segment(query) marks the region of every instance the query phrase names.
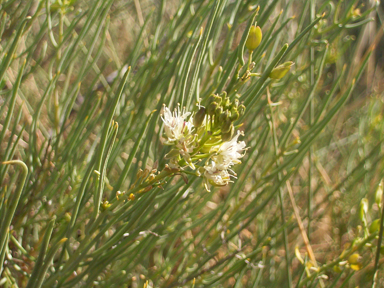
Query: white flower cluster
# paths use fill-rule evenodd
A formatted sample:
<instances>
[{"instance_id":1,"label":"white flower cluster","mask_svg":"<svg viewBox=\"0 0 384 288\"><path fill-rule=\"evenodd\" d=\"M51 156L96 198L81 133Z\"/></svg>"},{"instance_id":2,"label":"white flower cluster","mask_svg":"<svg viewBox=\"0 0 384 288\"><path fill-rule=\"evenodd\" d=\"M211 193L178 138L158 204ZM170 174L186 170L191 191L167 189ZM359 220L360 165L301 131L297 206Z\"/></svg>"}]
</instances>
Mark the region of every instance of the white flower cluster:
<instances>
[{"instance_id":1,"label":"white flower cluster","mask_svg":"<svg viewBox=\"0 0 384 288\"><path fill-rule=\"evenodd\" d=\"M165 125L164 129L167 140L164 144L170 145L174 145L174 148L168 153L166 157L171 159L170 160L169 166L174 169L180 168L179 163L179 154L192 169L196 169L195 168L190 155L196 146L196 142L195 135L192 134L194 129L193 124L190 118L190 121L185 121L187 117L192 113L186 112L185 108L181 111L179 106L175 109L173 113L164 104L162 119Z\"/></svg>"},{"instance_id":2,"label":"white flower cluster","mask_svg":"<svg viewBox=\"0 0 384 288\"><path fill-rule=\"evenodd\" d=\"M206 144L211 142L204 138L204 135L209 135L205 124L210 122L204 119L202 126L198 128L193 125L192 116L188 121L187 118L192 113L181 110L179 106L173 113L164 104L163 112L161 117L164 123L164 130L166 138L165 144L173 146L171 150L167 155L170 160L169 164L170 168L177 169L182 169L179 164L184 160L191 169L195 170L195 166L193 162L197 162L197 159L208 158L204 167L199 168L200 175L202 175L206 178L205 185L209 192L209 185L220 186L224 186L231 182L230 178L236 175L231 168L234 165L241 163L240 159L244 156L246 145L244 141L238 141L239 136L241 135L240 131L229 141L225 142L221 141L214 141L216 144ZM208 154L199 154L199 151L209 151ZM206 157L201 156L206 155Z\"/></svg>"},{"instance_id":3,"label":"white flower cluster","mask_svg":"<svg viewBox=\"0 0 384 288\"><path fill-rule=\"evenodd\" d=\"M204 175L207 181L206 185L207 191L209 188L208 183L217 186L223 186L227 185L230 181L230 176L235 177L236 175L231 168L231 167L242 162L238 159L243 158L246 147L245 141L237 141L239 136L242 134L238 131L236 136L233 137L230 141L222 143L220 145L212 147L210 151L211 156L208 162L204 167L205 170Z\"/></svg>"}]
</instances>

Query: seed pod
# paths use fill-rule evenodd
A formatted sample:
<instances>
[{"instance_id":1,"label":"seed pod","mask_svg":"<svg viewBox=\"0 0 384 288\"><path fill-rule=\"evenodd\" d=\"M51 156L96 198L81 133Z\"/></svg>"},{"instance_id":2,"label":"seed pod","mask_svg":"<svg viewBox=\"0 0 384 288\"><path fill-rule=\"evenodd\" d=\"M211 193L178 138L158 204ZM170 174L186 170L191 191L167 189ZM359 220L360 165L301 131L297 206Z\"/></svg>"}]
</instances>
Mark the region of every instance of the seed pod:
<instances>
[{"instance_id":1,"label":"seed pod","mask_svg":"<svg viewBox=\"0 0 384 288\"><path fill-rule=\"evenodd\" d=\"M230 141L233 137L234 133L234 126L231 124L229 131L227 133L223 133L222 132L221 137L224 142Z\"/></svg>"},{"instance_id":2,"label":"seed pod","mask_svg":"<svg viewBox=\"0 0 384 288\"><path fill-rule=\"evenodd\" d=\"M248 50L252 51L256 49L260 44L262 39L262 32L260 27L252 25L249 32L247 40L245 44Z\"/></svg>"},{"instance_id":3,"label":"seed pod","mask_svg":"<svg viewBox=\"0 0 384 288\"><path fill-rule=\"evenodd\" d=\"M294 62L290 61L288 61L274 68L269 75L270 78L275 79L280 79L284 77L288 72L290 69L294 64Z\"/></svg>"},{"instance_id":4,"label":"seed pod","mask_svg":"<svg viewBox=\"0 0 384 288\"><path fill-rule=\"evenodd\" d=\"M206 113L206 109L204 107L200 107L199 111L195 114L193 121L194 126L196 127L200 127L202 124L205 118Z\"/></svg>"}]
</instances>

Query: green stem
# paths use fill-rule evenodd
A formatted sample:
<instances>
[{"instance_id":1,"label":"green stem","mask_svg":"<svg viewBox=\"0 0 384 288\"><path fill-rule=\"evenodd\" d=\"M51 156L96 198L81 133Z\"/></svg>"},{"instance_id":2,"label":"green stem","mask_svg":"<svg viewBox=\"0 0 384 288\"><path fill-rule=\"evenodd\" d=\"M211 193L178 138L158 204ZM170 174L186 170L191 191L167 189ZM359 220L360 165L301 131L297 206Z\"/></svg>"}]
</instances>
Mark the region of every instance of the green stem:
<instances>
[{"instance_id":1,"label":"green stem","mask_svg":"<svg viewBox=\"0 0 384 288\"><path fill-rule=\"evenodd\" d=\"M28 168L25 163L19 160L10 160L12 161L7 161L0 163L5 165L10 164L20 165L21 170L21 176L18 182L19 184L16 189L13 196L12 201L8 201L10 205L6 213L0 229L0 256L3 252L3 249L6 249L5 244L7 237L9 228L16 210L18 204L20 199L20 197L24 187L28 173ZM3 262L0 262L0 271L2 271L3 266Z\"/></svg>"},{"instance_id":2,"label":"green stem","mask_svg":"<svg viewBox=\"0 0 384 288\"><path fill-rule=\"evenodd\" d=\"M384 197L382 197L382 208L381 213L380 228L379 237L377 245L376 254L375 260L373 277L372 282L372 288L375 288L377 283L376 284L378 273L378 268L380 256L381 244L383 239L384 225Z\"/></svg>"},{"instance_id":3,"label":"green stem","mask_svg":"<svg viewBox=\"0 0 384 288\"><path fill-rule=\"evenodd\" d=\"M309 277L305 278L298 286L299 287L303 287L307 282L312 280L319 276L322 273L332 268L340 262L346 259L351 255L363 247L368 243L377 237L377 232L375 233L370 235L366 238L364 239L356 246L351 247L348 251L348 252L343 253L337 258L329 263L322 266L313 274Z\"/></svg>"}]
</instances>

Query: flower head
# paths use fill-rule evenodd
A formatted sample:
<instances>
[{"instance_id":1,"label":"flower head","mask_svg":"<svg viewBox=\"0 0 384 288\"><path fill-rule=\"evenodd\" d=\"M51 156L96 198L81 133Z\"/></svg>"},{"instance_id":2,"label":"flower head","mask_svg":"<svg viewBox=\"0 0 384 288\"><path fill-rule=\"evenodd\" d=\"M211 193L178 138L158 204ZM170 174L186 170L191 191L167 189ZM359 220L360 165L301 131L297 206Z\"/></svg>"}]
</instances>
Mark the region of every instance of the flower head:
<instances>
[{"instance_id":1,"label":"flower head","mask_svg":"<svg viewBox=\"0 0 384 288\"><path fill-rule=\"evenodd\" d=\"M185 111L185 107L181 111L179 106L174 110L173 114L169 108L164 105L163 113L162 117L161 117L163 121L165 126L164 130L169 142L180 140L190 133L189 132L192 130L193 125L191 121L185 121L186 117L188 117L191 113Z\"/></svg>"},{"instance_id":2,"label":"flower head","mask_svg":"<svg viewBox=\"0 0 384 288\"><path fill-rule=\"evenodd\" d=\"M208 191L210 186L226 186L236 174L231 168L234 165L241 163L240 159L245 155L246 145L244 141L238 141L239 136L243 134L237 130L237 135L233 136L235 127L233 123L240 115L241 112L238 100L231 103L224 92L222 97L214 95L209 98L212 100L206 108L198 104L199 110L193 115L178 106L173 112L164 105L161 117L164 124L164 135L166 139L165 144L172 146L170 151L165 157L169 160L167 168L182 172L188 166L193 170L197 170L196 175L201 176L205 178L205 186ZM204 166L197 165L202 159L206 159Z\"/></svg>"},{"instance_id":3,"label":"flower head","mask_svg":"<svg viewBox=\"0 0 384 288\"><path fill-rule=\"evenodd\" d=\"M194 165L191 158L191 154L196 146L196 138L192 131L194 128L192 116L187 122L186 118L192 113L185 111L185 107L181 111L179 106L175 109L173 113L164 104L162 119L165 125L164 129L165 135L167 139L166 144L175 146L172 151L166 155L170 160L170 166L175 169L179 169L180 167L178 163L180 159L184 159L187 164L191 169L195 169Z\"/></svg>"},{"instance_id":4,"label":"flower head","mask_svg":"<svg viewBox=\"0 0 384 288\"><path fill-rule=\"evenodd\" d=\"M243 157L246 145L244 141L237 142L238 138L241 134L239 130L235 136L229 141L222 144L218 147L214 147L210 149L217 152L211 157L213 161L215 161L218 168L224 170L229 168L233 165L241 163L239 159Z\"/></svg>"},{"instance_id":5,"label":"flower head","mask_svg":"<svg viewBox=\"0 0 384 288\"><path fill-rule=\"evenodd\" d=\"M230 175L227 170L223 169L225 170L218 169L217 165L216 165L215 161L211 161L210 164L206 165L204 168L205 170L204 175L206 179L206 183L205 186L208 191L210 191L208 187L209 187L209 183L215 186L223 186L227 185L230 181Z\"/></svg>"}]
</instances>

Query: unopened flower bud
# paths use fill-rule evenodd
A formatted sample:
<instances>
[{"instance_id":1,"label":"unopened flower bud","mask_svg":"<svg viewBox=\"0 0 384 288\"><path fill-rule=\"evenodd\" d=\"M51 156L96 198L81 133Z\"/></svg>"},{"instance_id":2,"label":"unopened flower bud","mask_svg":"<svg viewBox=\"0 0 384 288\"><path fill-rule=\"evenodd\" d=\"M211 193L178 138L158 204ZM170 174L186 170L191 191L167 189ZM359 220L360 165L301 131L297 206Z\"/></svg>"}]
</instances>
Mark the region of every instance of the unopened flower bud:
<instances>
[{"instance_id":1,"label":"unopened flower bud","mask_svg":"<svg viewBox=\"0 0 384 288\"><path fill-rule=\"evenodd\" d=\"M249 32L247 40L245 44L248 50L252 51L256 49L260 44L262 39L262 32L260 27L252 25Z\"/></svg>"},{"instance_id":2,"label":"unopened flower bud","mask_svg":"<svg viewBox=\"0 0 384 288\"><path fill-rule=\"evenodd\" d=\"M220 117L220 116L223 112L223 108L220 106L216 108L215 113L215 118L216 120L214 121L219 121Z\"/></svg>"},{"instance_id":3,"label":"unopened flower bud","mask_svg":"<svg viewBox=\"0 0 384 288\"><path fill-rule=\"evenodd\" d=\"M215 113L216 108L220 105L216 102L213 102L209 104L207 108L207 114L211 116L213 116Z\"/></svg>"},{"instance_id":4,"label":"unopened flower bud","mask_svg":"<svg viewBox=\"0 0 384 288\"><path fill-rule=\"evenodd\" d=\"M199 111L195 114L193 123L195 127L200 127L202 124L205 118L206 110L204 107L200 107Z\"/></svg>"},{"instance_id":5,"label":"unopened flower bud","mask_svg":"<svg viewBox=\"0 0 384 288\"><path fill-rule=\"evenodd\" d=\"M339 273L343 272L342 271L342 270L339 265L335 265L333 268L334 272Z\"/></svg>"},{"instance_id":6,"label":"unopened flower bud","mask_svg":"<svg viewBox=\"0 0 384 288\"><path fill-rule=\"evenodd\" d=\"M284 77L288 72L290 69L294 64L294 62L290 61L288 61L274 68L269 75L270 78L275 79L280 79Z\"/></svg>"},{"instance_id":7,"label":"unopened flower bud","mask_svg":"<svg viewBox=\"0 0 384 288\"><path fill-rule=\"evenodd\" d=\"M101 207L103 211L104 211L110 207L112 205L109 203L110 202L106 200L102 202Z\"/></svg>"},{"instance_id":8,"label":"unopened flower bud","mask_svg":"<svg viewBox=\"0 0 384 288\"><path fill-rule=\"evenodd\" d=\"M154 180L155 179L155 175L154 174L150 174L148 178L147 179L148 182L150 182Z\"/></svg>"},{"instance_id":9,"label":"unopened flower bud","mask_svg":"<svg viewBox=\"0 0 384 288\"><path fill-rule=\"evenodd\" d=\"M365 216L368 211L368 207L369 203L368 204L368 199L364 198L363 198L360 203L359 217L362 222L365 222L366 220L366 216Z\"/></svg>"},{"instance_id":10,"label":"unopened flower bud","mask_svg":"<svg viewBox=\"0 0 384 288\"><path fill-rule=\"evenodd\" d=\"M369 232L370 234L375 233L377 230L378 232L380 228L380 224L381 220L379 219L374 220L371 224L370 223Z\"/></svg>"},{"instance_id":11,"label":"unopened flower bud","mask_svg":"<svg viewBox=\"0 0 384 288\"><path fill-rule=\"evenodd\" d=\"M228 110L225 110L224 112L220 114L219 121L219 123L223 123L227 121L229 117L229 113Z\"/></svg>"},{"instance_id":12,"label":"unopened flower bud","mask_svg":"<svg viewBox=\"0 0 384 288\"><path fill-rule=\"evenodd\" d=\"M235 126L231 125L229 131L226 133L222 133L221 135L222 141L226 142L231 140L233 138L234 132L234 127Z\"/></svg>"},{"instance_id":13,"label":"unopened flower bud","mask_svg":"<svg viewBox=\"0 0 384 288\"><path fill-rule=\"evenodd\" d=\"M71 214L67 212L66 214L65 212L64 218L66 222L70 222L71 220Z\"/></svg>"},{"instance_id":14,"label":"unopened flower bud","mask_svg":"<svg viewBox=\"0 0 384 288\"><path fill-rule=\"evenodd\" d=\"M238 120L239 116L240 116L237 110L238 109L231 109L231 113L230 120L233 122L237 120Z\"/></svg>"},{"instance_id":15,"label":"unopened flower bud","mask_svg":"<svg viewBox=\"0 0 384 288\"><path fill-rule=\"evenodd\" d=\"M143 170L141 169L140 168L136 175L136 177L137 179L141 177L142 177L143 173Z\"/></svg>"},{"instance_id":16,"label":"unopened flower bud","mask_svg":"<svg viewBox=\"0 0 384 288\"><path fill-rule=\"evenodd\" d=\"M221 127L222 133L224 133L224 134L230 131L232 123L232 122L229 118L229 116L225 122L224 121Z\"/></svg>"},{"instance_id":17,"label":"unopened flower bud","mask_svg":"<svg viewBox=\"0 0 384 288\"><path fill-rule=\"evenodd\" d=\"M213 102L215 102L219 104L221 103L222 99L220 96L213 94L209 97L208 102L209 104Z\"/></svg>"},{"instance_id":18,"label":"unopened flower bud","mask_svg":"<svg viewBox=\"0 0 384 288\"><path fill-rule=\"evenodd\" d=\"M116 194L116 199L119 200L119 197L123 195L125 193L120 192L122 191L117 191Z\"/></svg>"},{"instance_id":19,"label":"unopened flower bud","mask_svg":"<svg viewBox=\"0 0 384 288\"><path fill-rule=\"evenodd\" d=\"M239 101L240 100L236 99L232 102L231 109L232 110L234 108L238 108L239 106Z\"/></svg>"},{"instance_id":20,"label":"unopened flower bud","mask_svg":"<svg viewBox=\"0 0 384 288\"><path fill-rule=\"evenodd\" d=\"M348 262L351 264L357 264L361 262L361 256L357 253L353 253L355 254L350 255L348 259Z\"/></svg>"},{"instance_id":21,"label":"unopened flower bud","mask_svg":"<svg viewBox=\"0 0 384 288\"><path fill-rule=\"evenodd\" d=\"M244 115L246 108L242 103L238 108L237 110L239 114L240 117Z\"/></svg>"},{"instance_id":22,"label":"unopened flower bud","mask_svg":"<svg viewBox=\"0 0 384 288\"><path fill-rule=\"evenodd\" d=\"M228 111L231 107L232 103L231 103L229 98L227 98L223 101L222 105L224 109L228 109Z\"/></svg>"}]
</instances>

